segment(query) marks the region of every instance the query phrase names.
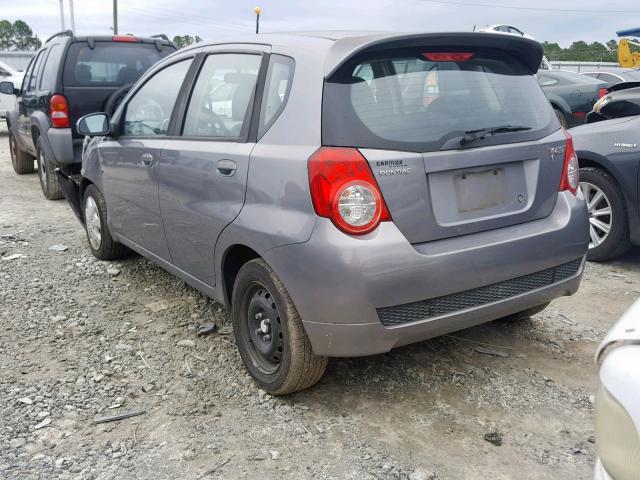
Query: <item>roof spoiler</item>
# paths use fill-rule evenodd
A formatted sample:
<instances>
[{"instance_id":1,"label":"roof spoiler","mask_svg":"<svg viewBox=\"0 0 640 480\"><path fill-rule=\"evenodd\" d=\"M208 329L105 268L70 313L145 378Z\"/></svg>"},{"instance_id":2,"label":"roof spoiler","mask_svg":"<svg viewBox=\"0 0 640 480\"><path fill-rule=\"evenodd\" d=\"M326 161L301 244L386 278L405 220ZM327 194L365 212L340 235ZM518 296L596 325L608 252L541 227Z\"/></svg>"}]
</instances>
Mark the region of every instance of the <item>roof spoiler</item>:
<instances>
[{"instance_id":1,"label":"roof spoiler","mask_svg":"<svg viewBox=\"0 0 640 480\"><path fill-rule=\"evenodd\" d=\"M629 89L633 88L640 87L640 81L628 81L626 82L621 82L608 87L607 92L610 93L616 91L626 90Z\"/></svg>"},{"instance_id":2,"label":"roof spoiler","mask_svg":"<svg viewBox=\"0 0 640 480\"><path fill-rule=\"evenodd\" d=\"M537 41L517 36L479 32L461 32L459 33L439 33L395 35L389 33L360 36L345 37L334 42L328 54L325 69L325 78L329 78L350 58L359 53L415 46L425 47L492 48L502 50L521 60L532 73L538 72L543 56L543 46Z\"/></svg>"}]
</instances>

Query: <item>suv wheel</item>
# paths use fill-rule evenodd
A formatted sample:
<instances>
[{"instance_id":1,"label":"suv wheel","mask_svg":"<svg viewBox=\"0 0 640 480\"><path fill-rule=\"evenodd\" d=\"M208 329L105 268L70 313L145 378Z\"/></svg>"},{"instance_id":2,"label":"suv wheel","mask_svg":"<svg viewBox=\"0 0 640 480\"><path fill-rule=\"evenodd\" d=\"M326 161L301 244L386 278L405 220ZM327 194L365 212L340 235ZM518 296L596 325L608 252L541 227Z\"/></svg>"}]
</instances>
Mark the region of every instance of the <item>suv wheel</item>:
<instances>
[{"instance_id":1,"label":"suv wheel","mask_svg":"<svg viewBox=\"0 0 640 480\"><path fill-rule=\"evenodd\" d=\"M629 228L627 210L623 196L617 183L610 174L600 169L586 167L580 169L580 187L587 203L589 215L589 227L590 239L588 255L588 259L594 261L601 261L611 259L620 255L630 248Z\"/></svg>"},{"instance_id":2,"label":"suv wheel","mask_svg":"<svg viewBox=\"0 0 640 480\"><path fill-rule=\"evenodd\" d=\"M39 177L42 190L45 197L50 200L57 200L64 197L63 191L60 185L52 163L47 157L42 145L42 139L38 137L37 144L37 161Z\"/></svg>"},{"instance_id":3,"label":"suv wheel","mask_svg":"<svg viewBox=\"0 0 640 480\"><path fill-rule=\"evenodd\" d=\"M19 146L13 134L9 131L9 146L13 169L14 169L15 173L22 175L23 174L32 173L34 170L34 157L22 151Z\"/></svg>"},{"instance_id":4,"label":"suv wheel","mask_svg":"<svg viewBox=\"0 0 640 480\"><path fill-rule=\"evenodd\" d=\"M107 212L105 199L99 190L93 185L89 185L85 192L83 203L83 214L87 238L91 252L98 260L113 260L126 257L129 251L125 246L117 242L111 237L107 224Z\"/></svg>"},{"instance_id":5,"label":"suv wheel","mask_svg":"<svg viewBox=\"0 0 640 480\"><path fill-rule=\"evenodd\" d=\"M246 368L261 388L275 395L287 394L310 387L319 381L325 371L328 362L326 358L314 354L298 313L288 293L280 280L263 259L257 259L247 262L240 270L234 283L232 304L234 329L237 345Z\"/></svg>"}]
</instances>

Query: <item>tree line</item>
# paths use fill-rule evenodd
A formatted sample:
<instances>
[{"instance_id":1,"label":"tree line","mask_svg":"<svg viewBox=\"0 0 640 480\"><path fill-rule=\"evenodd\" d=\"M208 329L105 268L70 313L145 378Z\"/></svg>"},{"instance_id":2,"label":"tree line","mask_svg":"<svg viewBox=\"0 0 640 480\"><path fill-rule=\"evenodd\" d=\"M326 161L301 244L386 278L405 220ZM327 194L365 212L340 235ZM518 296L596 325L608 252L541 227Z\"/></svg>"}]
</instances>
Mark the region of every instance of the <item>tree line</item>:
<instances>
[{"instance_id":1,"label":"tree line","mask_svg":"<svg viewBox=\"0 0 640 480\"><path fill-rule=\"evenodd\" d=\"M562 48L556 43L543 42L544 53L548 60L553 61L561 60L570 61L614 62L617 62L617 54L618 44L616 40L611 40L604 44L598 42L588 43L584 41L577 41L572 43L570 47L566 48Z\"/></svg>"},{"instance_id":2,"label":"tree line","mask_svg":"<svg viewBox=\"0 0 640 480\"><path fill-rule=\"evenodd\" d=\"M573 42L568 48L562 48L559 44L546 41L542 42L545 56L550 60L617 62L617 40L610 40L605 44L598 42L588 43L584 41ZM33 32L27 23L21 20L17 20L12 23L7 20L0 20L0 51L33 51L39 49L43 42ZM203 40L198 36L184 35L177 35L173 37L173 42L179 49Z\"/></svg>"},{"instance_id":3,"label":"tree line","mask_svg":"<svg viewBox=\"0 0 640 480\"><path fill-rule=\"evenodd\" d=\"M43 42L33 32L27 23L21 20L17 20L12 23L7 20L0 20L0 50L5 51L33 51L39 49Z\"/></svg>"}]
</instances>

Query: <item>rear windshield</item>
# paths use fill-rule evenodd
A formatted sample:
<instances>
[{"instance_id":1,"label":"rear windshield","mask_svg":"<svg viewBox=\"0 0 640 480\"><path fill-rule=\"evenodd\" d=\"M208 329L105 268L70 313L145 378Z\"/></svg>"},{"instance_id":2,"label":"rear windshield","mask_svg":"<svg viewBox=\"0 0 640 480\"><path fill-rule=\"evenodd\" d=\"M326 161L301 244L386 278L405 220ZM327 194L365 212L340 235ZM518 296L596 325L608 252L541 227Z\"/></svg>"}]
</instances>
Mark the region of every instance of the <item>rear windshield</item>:
<instances>
[{"instance_id":1,"label":"rear windshield","mask_svg":"<svg viewBox=\"0 0 640 480\"><path fill-rule=\"evenodd\" d=\"M168 46L161 46L160 51L152 44L117 42L95 42L93 49L85 42L78 42L71 45L66 57L63 81L66 86L120 86L134 82L149 68L161 59L174 52L175 48Z\"/></svg>"},{"instance_id":2,"label":"rear windshield","mask_svg":"<svg viewBox=\"0 0 640 480\"><path fill-rule=\"evenodd\" d=\"M326 81L323 102L323 144L331 145L416 151L429 151L461 148L459 139L467 133L482 129L505 126L516 127L517 131L496 133L471 144L475 146L523 141L541 138L559 128L547 99L533 76L521 62L500 51L473 51L471 58L461 61L435 61L426 49L411 49L368 55L348 61L339 71Z\"/></svg>"}]
</instances>

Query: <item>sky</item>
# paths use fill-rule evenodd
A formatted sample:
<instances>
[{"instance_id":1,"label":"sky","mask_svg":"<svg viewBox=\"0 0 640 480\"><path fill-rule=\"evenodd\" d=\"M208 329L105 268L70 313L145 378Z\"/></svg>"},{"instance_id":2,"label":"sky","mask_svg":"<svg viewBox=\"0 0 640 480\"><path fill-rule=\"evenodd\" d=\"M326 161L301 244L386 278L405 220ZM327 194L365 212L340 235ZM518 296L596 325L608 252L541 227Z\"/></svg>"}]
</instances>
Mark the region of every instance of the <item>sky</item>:
<instances>
[{"instance_id":1,"label":"sky","mask_svg":"<svg viewBox=\"0 0 640 480\"><path fill-rule=\"evenodd\" d=\"M261 32L328 29L339 30L432 31L467 31L490 24L512 24L542 41L556 42L565 47L578 40L605 42L615 37L615 30L640 27L640 5L630 0L539 0L532 2L509 0L375 0L252 0L118 0L119 33L133 33L141 36L165 32L170 37L177 35L198 35L204 39L211 40L240 33L252 33L255 29L254 6L259 5L262 9L260 20ZM0 0L0 19L25 20L42 40L60 29L59 0ZM76 34L110 34L112 25L112 0L74 0ZM69 0L64 0L66 28L69 28Z\"/></svg>"}]
</instances>

